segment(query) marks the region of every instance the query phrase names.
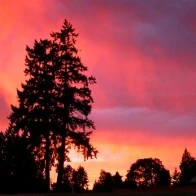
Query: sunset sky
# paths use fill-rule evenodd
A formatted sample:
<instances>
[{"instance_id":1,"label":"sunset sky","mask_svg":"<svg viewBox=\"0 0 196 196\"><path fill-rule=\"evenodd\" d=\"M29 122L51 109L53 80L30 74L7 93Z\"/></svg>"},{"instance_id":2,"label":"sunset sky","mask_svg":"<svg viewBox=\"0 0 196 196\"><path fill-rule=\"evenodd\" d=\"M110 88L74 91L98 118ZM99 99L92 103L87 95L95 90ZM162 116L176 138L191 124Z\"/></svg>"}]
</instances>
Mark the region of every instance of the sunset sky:
<instances>
[{"instance_id":1,"label":"sunset sky","mask_svg":"<svg viewBox=\"0 0 196 196\"><path fill-rule=\"evenodd\" d=\"M8 124L7 117L10 111L10 104L16 104L16 90L25 79L23 72L24 68L25 50L26 45L32 46L35 39L48 38L51 31L59 31L65 18L71 23L79 34L77 46L81 50L79 54L84 64L89 67L89 74L93 74L97 80L97 84L92 87L94 102L91 118L95 121L96 129L92 136L92 142L99 152L97 160L90 160L84 163L81 156L73 155L72 164L75 168L79 163L87 169L91 182L98 178L101 168L114 174L117 170L124 176L132 163L139 158L149 157L158 158L162 161L166 168L172 171L179 165L184 148L188 148L191 154L196 157L196 23L196 0L190 0L28 0L0 0L0 126L0 130L5 130Z\"/></svg>"}]
</instances>

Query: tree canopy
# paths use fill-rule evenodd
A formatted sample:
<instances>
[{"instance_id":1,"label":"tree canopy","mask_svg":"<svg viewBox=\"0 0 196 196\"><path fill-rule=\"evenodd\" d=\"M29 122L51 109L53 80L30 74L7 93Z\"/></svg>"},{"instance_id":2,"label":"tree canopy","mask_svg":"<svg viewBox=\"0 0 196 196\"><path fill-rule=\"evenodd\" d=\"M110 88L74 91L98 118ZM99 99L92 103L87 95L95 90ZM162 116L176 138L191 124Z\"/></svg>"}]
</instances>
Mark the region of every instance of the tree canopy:
<instances>
[{"instance_id":1,"label":"tree canopy","mask_svg":"<svg viewBox=\"0 0 196 196\"><path fill-rule=\"evenodd\" d=\"M68 166L64 167L63 174L61 189L59 189L59 186L55 183L54 182L53 187L54 191L61 192L83 192L87 190L88 190L88 175L84 167L80 166L76 169L73 169L70 165L66 165Z\"/></svg>"},{"instance_id":2,"label":"tree canopy","mask_svg":"<svg viewBox=\"0 0 196 196\"><path fill-rule=\"evenodd\" d=\"M126 180L128 184L134 185L134 184L138 187L147 187L164 186L168 186L170 183L170 176L169 171L165 169L162 163L159 159L155 158L156 159L150 158L145 158L143 159L139 159L134 163L131 166L129 171L128 169L128 172L126 176Z\"/></svg>"},{"instance_id":3,"label":"tree canopy","mask_svg":"<svg viewBox=\"0 0 196 196\"><path fill-rule=\"evenodd\" d=\"M110 172L107 172L103 170L102 169L100 173L99 180L97 181L95 181L93 188L94 191L97 192L108 192L113 191L114 187L114 184L112 176Z\"/></svg>"},{"instance_id":4,"label":"tree canopy","mask_svg":"<svg viewBox=\"0 0 196 196\"><path fill-rule=\"evenodd\" d=\"M88 190L88 175L85 169L81 166L79 166L77 170L73 170L73 175L72 179L73 183L73 188L75 192L84 192L82 191Z\"/></svg>"}]
</instances>

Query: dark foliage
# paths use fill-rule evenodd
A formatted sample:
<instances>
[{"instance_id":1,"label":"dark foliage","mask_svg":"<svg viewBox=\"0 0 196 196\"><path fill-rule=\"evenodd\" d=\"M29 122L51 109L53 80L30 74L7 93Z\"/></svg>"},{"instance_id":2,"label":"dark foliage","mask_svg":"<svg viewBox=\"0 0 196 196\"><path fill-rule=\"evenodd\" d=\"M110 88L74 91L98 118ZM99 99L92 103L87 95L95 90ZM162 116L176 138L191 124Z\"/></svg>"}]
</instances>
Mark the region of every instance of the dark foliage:
<instances>
[{"instance_id":1,"label":"dark foliage","mask_svg":"<svg viewBox=\"0 0 196 196\"><path fill-rule=\"evenodd\" d=\"M73 179L73 173L74 169L69 165L65 166L67 167L64 167L63 173L63 177L61 187L59 184L58 187L56 183L53 184L53 190L56 192L72 192L73 188L72 177Z\"/></svg>"},{"instance_id":2,"label":"dark foliage","mask_svg":"<svg viewBox=\"0 0 196 196\"><path fill-rule=\"evenodd\" d=\"M113 178L111 174L112 173L107 172L103 170L101 170L100 174L99 179L97 182L96 180L93 187L93 191L98 192L109 192L113 191L114 187L114 183Z\"/></svg>"},{"instance_id":3,"label":"dark foliage","mask_svg":"<svg viewBox=\"0 0 196 196\"><path fill-rule=\"evenodd\" d=\"M28 139L24 137L15 136L7 132L4 133L0 133L0 174L1 178L0 183L1 184L0 189L0 193L9 193L14 192L12 193L23 192L39 192L46 191L45 181L44 181L42 168L40 168L39 164L35 161L33 152L30 144Z\"/></svg>"},{"instance_id":4,"label":"dark foliage","mask_svg":"<svg viewBox=\"0 0 196 196\"><path fill-rule=\"evenodd\" d=\"M57 192L83 192L87 190L88 190L88 175L85 169L81 166L79 166L77 170L73 169L70 165L68 165L64 168L63 173L63 178L61 186L60 186L55 183L53 186L54 191Z\"/></svg>"},{"instance_id":5,"label":"dark foliage","mask_svg":"<svg viewBox=\"0 0 196 196\"><path fill-rule=\"evenodd\" d=\"M174 171L171 176L171 182L173 187L174 185L174 187L179 185L180 183L180 175L181 175L179 171L178 172L177 168L175 168Z\"/></svg>"},{"instance_id":6,"label":"dark foliage","mask_svg":"<svg viewBox=\"0 0 196 196\"><path fill-rule=\"evenodd\" d=\"M78 169L73 171L73 175L72 179L73 185L73 191L76 192L83 192L87 190L88 190L88 175L85 169L81 166L79 166Z\"/></svg>"},{"instance_id":7,"label":"dark foliage","mask_svg":"<svg viewBox=\"0 0 196 196\"><path fill-rule=\"evenodd\" d=\"M128 172L126 176L126 184L131 186L133 187L135 186L143 188L151 187L164 186L169 186L170 184L170 176L169 171L165 169L160 160L155 158L156 159L150 158L147 158L143 159L138 159L135 163L131 165L130 170L128 170Z\"/></svg>"},{"instance_id":8,"label":"dark foliage","mask_svg":"<svg viewBox=\"0 0 196 196\"><path fill-rule=\"evenodd\" d=\"M112 175L113 181L114 189L119 189L123 188L123 184L122 177L117 171L113 177Z\"/></svg>"},{"instance_id":9,"label":"dark foliage","mask_svg":"<svg viewBox=\"0 0 196 196\"><path fill-rule=\"evenodd\" d=\"M182 159L180 164L180 168L181 172L179 181L180 185L185 186L185 185L189 185L192 178L196 176L196 162L195 158L191 156L191 154L187 151L189 150L185 149L183 155L182 154Z\"/></svg>"}]
</instances>

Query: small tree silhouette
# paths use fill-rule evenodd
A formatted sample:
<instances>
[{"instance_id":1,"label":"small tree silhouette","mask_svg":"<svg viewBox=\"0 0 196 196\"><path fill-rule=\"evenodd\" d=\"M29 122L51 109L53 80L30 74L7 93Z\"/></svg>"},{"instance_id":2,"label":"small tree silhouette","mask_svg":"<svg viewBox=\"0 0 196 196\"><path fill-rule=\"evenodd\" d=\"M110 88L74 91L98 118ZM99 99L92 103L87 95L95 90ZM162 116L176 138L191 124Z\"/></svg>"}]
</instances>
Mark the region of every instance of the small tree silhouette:
<instances>
[{"instance_id":1,"label":"small tree silhouette","mask_svg":"<svg viewBox=\"0 0 196 196\"><path fill-rule=\"evenodd\" d=\"M114 187L114 184L113 179L111 173L107 172L103 170L101 170L100 174L99 179L97 182L96 180L93 187L93 191L98 192L109 192L113 191Z\"/></svg>"},{"instance_id":2,"label":"small tree silhouette","mask_svg":"<svg viewBox=\"0 0 196 196\"><path fill-rule=\"evenodd\" d=\"M178 172L177 168L175 168L174 171L171 176L171 180L172 186L176 186L179 185L180 179L180 175L181 175L179 171Z\"/></svg>"},{"instance_id":3,"label":"small tree silhouette","mask_svg":"<svg viewBox=\"0 0 196 196\"><path fill-rule=\"evenodd\" d=\"M180 165L181 174L180 175L180 184L183 185L187 185L189 184L191 179L195 176L196 176L196 162L195 158L191 156L191 154L187 151L189 150L185 149L183 155L182 154L182 159Z\"/></svg>"},{"instance_id":4,"label":"small tree silhouette","mask_svg":"<svg viewBox=\"0 0 196 196\"><path fill-rule=\"evenodd\" d=\"M113 180L114 186L115 189L119 189L122 188L123 184L122 177L119 173L120 172L116 172L114 176L112 176Z\"/></svg>"},{"instance_id":5,"label":"small tree silhouette","mask_svg":"<svg viewBox=\"0 0 196 196\"><path fill-rule=\"evenodd\" d=\"M88 175L85 169L81 166L79 166L78 169L73 171L73 175L72 180L73 188L75 192L82 192L88 189Z\"/></svg>"}]
</instances>

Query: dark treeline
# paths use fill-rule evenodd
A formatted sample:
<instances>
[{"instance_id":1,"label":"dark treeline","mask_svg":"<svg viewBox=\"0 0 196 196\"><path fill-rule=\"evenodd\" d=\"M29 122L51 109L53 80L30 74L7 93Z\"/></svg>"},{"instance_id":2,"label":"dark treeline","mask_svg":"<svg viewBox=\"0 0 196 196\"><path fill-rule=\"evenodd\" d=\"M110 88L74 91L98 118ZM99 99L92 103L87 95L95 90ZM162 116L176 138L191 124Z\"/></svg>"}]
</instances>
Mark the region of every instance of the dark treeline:
<instances>
[{"instance_id":1,"label":"dark treeline","mask_svg":"<svg viewBox=\"0 0 196 196\"><path fill-rule=\"evenodd\" d=\"M83 154L85 160L89 158L96 157L97 151L90 142L91 131L95 129L94 123L89 117L92 107L93 99L91 95L90 85L97 83L93 76L88 77L86 74L88 68L82 64L78 51L75 45L77 36L75 30L69 22L65 20L60 31L51 33L50 39L45 39L35 40L33 47L26 46L25 68L24 72L26 79L17 92L18 105L11 105L11 113L8 118L10 123L6 131L0 132L0 193L44 192L51 191L49 190L64 192L82 192L88 190L88 175L86 170L81 166L75 170L70 165L65 166L65 162L70 162L69 151L73 147ZM122 176L118 172L113 176L108 172L102 170L99 178L94 184L93 191L113 191L114 189L131 188L143 188L165 186L180 186L189 185L193 177L196 176L196 161L186 149L180 164L180 171L175 170L171 177L168 170L165 169L162 163L159 159L146 158L137 160L128 170L125 181L122 180ZM57 177L57 182L51 183L50 171L52 167L56 167Z\"/></svg>"},{"instance_id":2,"label":"dark treeline","mask_svg":"<svg viewBox=\"0 0 196 196\"><path fill-rule=\"evenodd\" d=\"M179 167L179 172L176 167L172 174L165 168L160 160L156 158L149 158L139 159L131 165L128 171L123 182L122 177L117 171L113 177L110 173L103 170L100 173L99 179L95 182L93 187L93 191L97 192L101 192L112 191L118 189L138 189L169 187L177 187L195 185L196 183L196 159L190 155L190 153L185 148Z\"/></svg>"},{"instance_id":3,"label":"dark treeline","mask_svg":"<svg viewBox=\"0 0 196 196\"><path fill-rule=\"evenodd\" d=\"M124 181L118 171L113 175L109 172L101 170L99 178L94 183L92 192L109 192L121 189L128 189L132 190L139 189L169 187L178 187L196 184L196 159L190 155L190 153L185 148L179 167L179 172L176 167L175 170L171 173L165 168L160 160L156 158L147 158L139 159L129 167ZM0 134L0 170L1 180L0 193L35 192L47 192L47 185L45 181L45 175L44 168L45 164L43 160L33 158L36 156L32 152L32 147L27 138L20 136L14 136L8 132ZM65 165L63 169L62 181L61 188L56 189L58 183L51 183L51 190L59 192L81 192L88 191L89 181L87 171L80 165L76 170L69 165Z\"/></svg>"}]
</instances>

